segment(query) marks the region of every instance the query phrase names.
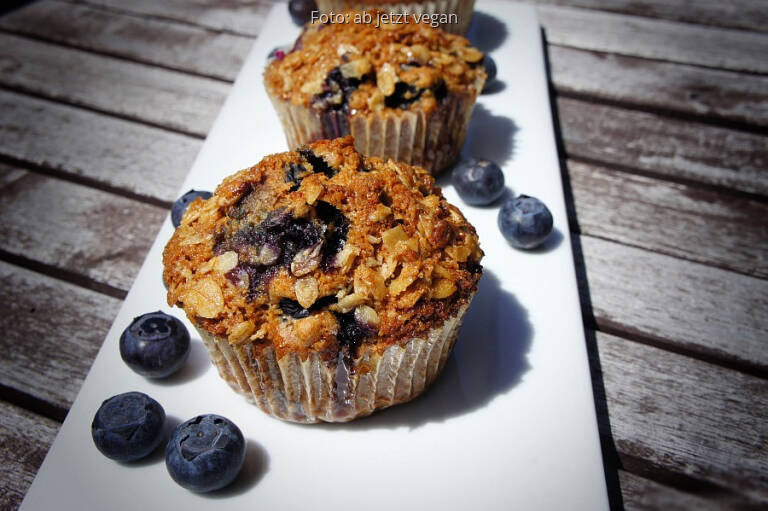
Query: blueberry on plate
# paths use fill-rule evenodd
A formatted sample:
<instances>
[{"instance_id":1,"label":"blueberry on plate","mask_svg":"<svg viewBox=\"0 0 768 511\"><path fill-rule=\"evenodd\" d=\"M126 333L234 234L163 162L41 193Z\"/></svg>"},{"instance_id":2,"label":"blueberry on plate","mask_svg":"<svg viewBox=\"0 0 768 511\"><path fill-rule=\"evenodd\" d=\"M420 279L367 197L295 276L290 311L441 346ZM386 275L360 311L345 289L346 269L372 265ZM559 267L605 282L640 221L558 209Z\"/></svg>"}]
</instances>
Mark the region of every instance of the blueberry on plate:
<instances>
[{"instance_id":1,"label":"blueberry on plate","mask_svg":"<svg viewBox=\"0 0 768 511\"><path fill-rule=\"evenodd\" d=\"M489 88L489 87L495 79L497 74L497 69L496 64L494 60L491 56L486 54L482 62L487 76L485 84L483 88L482 92L486 92Z\"/></svg>"},{"instance_id":2,"label":"blueberry on plate","mask_svg":"<svg viewBox=\"0 0 768 511\"><path fill-rule=\"evenodd\" d=\"M452 181L461 199L469 205L485 205L489 204L501 196L504 191L504 174L497 164L483 159L469 159L461 162L455 167L452 173Z\"/></svg>"},{"instance_id":3,"label":"blueberry on plate","mask_svg":"<svg viewBox=\"0 0 768 511\"><path fill-rule=\"evenodd\" d=\"M172 478L181 486L189 490L200 493L210 492L225 487L233 481L242 468L245 458L245 440L239 428L229 420L218 415L209 414L197 416L183 423L175 428L166 447L166 467Z\"/></svg>"},{"instance_id":4,"label":"blueberry on plate","mask_svg":"<svg viewBox=\"0 0 768 511\"><path fill-rule=\"evenodd\" d=\"M128 392L111 397L103 402L94 417L91 427L93 441L100 452L111 459L122 462L134 461L145 457L153 451L160 443L162 439L162 432L165 415L163 407L156 401L142 392Z\"/></svg>"},{"instance_id":5,"label":"blueberry on plate","mask_svg":"<svg viewBox=\"0 0 768 511\"><path fill-rule=\"evenodd\" d=\"M120 338L119 347L122 359L130 368L140 375L151 378L165 378L178 371L184 364L188 358L190 347L190 337L187 329L180 320L162 312L158 311L145 314L136 318L132 322L123 332Z\"/></svg>"},{"instance_id":6,"label":"blueberry on plate","mask_svg":"<svg viewBox=\"0 0 768 511\"><path fill-rule=\"evenodd\" d=\"M315 0L289 0L288 6L289 12L294 22L299 25L303 25L311 20L312 12L317 10L317 5Z\"/></svg>"},{"instance_id":7,"label":"blueberry on plate","mask_svg":"<svg viewBox=\"0 0 768 511\"><path fill-rule=\"evenodd\" d=\"M207 191L202 191L190 190L176 200L172 206L171 212L172 226L177 227L180 225L182 218L190 203L199 197L205 200L209 199L212 195L212 193Z\"/></svg>"},{"instance_id":8,"label":"blueberry on plate","mask_svg":"<svg viewBox=\"0 0 768 511\"><path fill-rule=\"evenodd\" d=\"M551 233L553 225L553 218L547 206L537 198L521 195L516 198L505 202L501 207L498 218L498 224L502 233L509 243L517 248L530 249L539 246Z\"/></svg>"}]
</instances>

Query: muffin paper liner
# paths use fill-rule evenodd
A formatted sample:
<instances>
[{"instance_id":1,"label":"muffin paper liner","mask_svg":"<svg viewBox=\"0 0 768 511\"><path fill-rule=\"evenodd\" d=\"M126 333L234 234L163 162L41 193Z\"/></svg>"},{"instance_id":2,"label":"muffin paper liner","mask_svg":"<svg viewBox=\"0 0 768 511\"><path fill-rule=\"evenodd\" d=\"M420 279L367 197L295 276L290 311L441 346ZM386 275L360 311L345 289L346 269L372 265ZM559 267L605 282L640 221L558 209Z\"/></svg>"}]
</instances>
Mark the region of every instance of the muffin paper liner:
<instances>
[{"instance_id":1,"label":"muffin paper liner","mask_svg":"<svg viewBox=\"0 0 768 511\"><path fill-rule=\"evenodd\" d=\"M379 114L357 115L351 116L339 111L321 112L311 107L296 105L268 92L282 125L290 150L319 139L331 139L352 134L355 140L355 148L367 156L374 156L422 166L435 176L450 167L456 160L465 140L470 117L475 101L475 95L452 95L442 100L433 111L427 114L422 111L398 110L384 110Z\"/></svg>"},{"instance_id":2,"label":"muffin paper liner","mask_svg":"<svg viewBox=\"0 0 768 511\"><path fill-rule=\"evenodd\" d=\"M321 13L338 12L348 9L359 9L368 10L377 8L387 13L420 14L456 14L458 23L451 23L441 24L439 28L450 33L465 34L469 27L473 11L475 0L437 0L418 2L395 2L391 3L383 2L379 3L375 1L367 2L362 2L354 0L317 0L318 9Z\"/></svg>"},{"instance_id":3,"label":"muffin paper liner","mask_svg":"<svg viewBox=\"0 0 768 511\"><path fill-rule=\"evenodd\" d=\"M413 338L389 347L382 354L366 353L352 360L341 355L335 360L325 361L316 353L312 353L303 361L295 352L277 359L273 348L255 349L252 342L232 346L226 338L213 335L202 328L197 328L213 362L222 378L236 391L242 394L266 413L280 419L299 423L344 422L368 415L376 410L409 401L420 395L442 370L458 337L462 321L469 304L465 304L456 315L444 321L441 327L430 330L425 336Z\"/></svg>"}]
</instances>

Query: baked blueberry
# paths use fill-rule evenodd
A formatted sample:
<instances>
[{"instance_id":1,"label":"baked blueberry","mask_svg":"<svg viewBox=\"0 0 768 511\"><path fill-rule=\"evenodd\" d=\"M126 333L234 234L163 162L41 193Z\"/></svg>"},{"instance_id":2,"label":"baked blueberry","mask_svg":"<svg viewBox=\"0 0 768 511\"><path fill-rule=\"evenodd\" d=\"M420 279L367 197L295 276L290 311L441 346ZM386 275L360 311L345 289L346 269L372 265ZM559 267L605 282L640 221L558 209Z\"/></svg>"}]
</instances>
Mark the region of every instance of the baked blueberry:
<instances>
[{"instance_id":1,"label":"baked blueberry","mask_svg":"<svg viewBox=\"0 0 768 511\"><path fill-rule=\"evenodd\" d=\"M317 10L317 5L315 0L289 0L288 8L291 16L294 22L299 25L303 25L311 20L312 12Z\"/></svg>"},{"instance_id":2,"label":"baked blueberry","mask_svg":"<svg viewBox=\"0 0 768 511\"><path fill-rule=\"evenodd\" d=\"M492 83L495 79L497 74L497 69L496 64L493 58L486 54L483 59L483 64L487 77L482 92L486 92L490 87Z\"/></svg>"},{"instance_id":3,"label":"baked blueberry","mask_svg":"<svg viewBox=\"0 0 768 511\"><path fill-rule=\"evenodd\" d=\"M553 219L551 213L545 204L538 199L524 195L520 195L516 198L505 202L501 207L498 218L498 224L502 233L509 243L518 248L531 249L541 244L551 233L553 225Z\"/></svg>"},{"instance_id":4,"label":"baked blueberry","mask_svg":"<svg viewBox=\"0 0 768 511\"><path fill-rule=\"evenodd\" d=\"M182 218L190 203L199 197L206 200L212 196L212 193L207 191L202 191L190 190L187 192L174 202L171 211L171 218L174 227L179 227Z\"/></svg>"},{"instance_id":5,"label":"baked blueberry","mask_svg":"<svg viewBox=\"0 0 768 511\"><path fill-rule=\"evenodd\" d=\"M278 46L272 49L267 57L267 61L270 62L273 60L282 60L285 56L290 50L290 46Z\"/></svg>"},{"instance_id":6,"label":"baked blueberry","mask_svg":"<svg viewBox=\"0 0 768 511\"><path fill-rule=\"evenodd\" d=\"M188 358L190 347L190 337L186 328L180 320L161 311L157 311L137 317L123 332L120 338L119 347L121 356L124 362L138 374L151 378L165 378L178 371L184 364Z\"/></svg>"},{"instance_id":7,"label":"baked blueberry","mask_svg":"<svg viewBox=\"0 0 768 511\"><path fill-rule=\"evenodd\" d=\"M489 160L479 159L469 159L461 162L455 167L452 173L452 182L456 188L457 192L463 201L471 205L485 205L489 204L501 196L504 190L504 175L499 166Z\"/></svg>"},{"instance_id":8,"label":"baked blueberry","mask_svg":"<svg viewBox=\"0 0 768 511\"><path fill-rule=\"evenodd\" d=\"M153 451L160 443L162 439L162 429L165 418L164 408L156 401L145 394L138 392L128 392L111 397L104 401L96 413L92 422L91 429L93 441L100 452L111 459L122 462L134 461L145 457Z\"/></svg>"},{"instance_id":9,"label":"baked blueberry","mask_svg":"<svg viewBox=\"0 0 768 511\"><path fill-rule=\"evenodd\" d=\"M223 488L232 482L241 470L245 457L245 440L239 428L229 420L218 415L208 414L198 416L181 424L174 429L166 448L166 467L172 478L181 486L195 492L204 493Z\"/></svg>"}]
</instances>

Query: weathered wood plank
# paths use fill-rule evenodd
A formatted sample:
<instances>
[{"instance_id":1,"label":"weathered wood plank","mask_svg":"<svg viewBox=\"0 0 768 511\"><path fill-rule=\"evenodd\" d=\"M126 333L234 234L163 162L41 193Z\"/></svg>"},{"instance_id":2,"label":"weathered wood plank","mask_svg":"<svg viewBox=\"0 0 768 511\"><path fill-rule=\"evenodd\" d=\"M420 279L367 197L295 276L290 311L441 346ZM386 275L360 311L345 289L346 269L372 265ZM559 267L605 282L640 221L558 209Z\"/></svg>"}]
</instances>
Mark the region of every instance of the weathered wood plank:
<instances>
[{"instance_id":1,"label":"weathered wood plank","mask_svg":"<svg viewBox=\"0 0 768 511\"><path fill-rule=\"evenodd\" d=\"M0 480L2 484L0 491L0 508L6 510L18 509L23 498L54 439L59 426L56 422L5 402L0 401Z\"/></svg>"},{"instance_id":2,"label":"weathered wood plank","mask_svg":"<svg viewBox=\"0 0 768 511\"><path fill-rule=\"evenodd\" d=\"M204 137L208 131L231 86L220 81L102 56L12 35L0 34L0 83L6 86L73 104L111 113Z\"/></svg>"},{"instance_id":3,"label":"weathered wood plank","mask_svg":"<svg viewBox=\"0 0 768 511\"><path fill-rule=\"evenodd\" d=\"M768 52L768 38L760 33L709 27L574 8L540 5L538 9L539 18L546 31L547 42L556 44L590 50L739 71L768 73L768 61L764 57Z\"/></svg>"},{"instance_id":4,"label":"weathered wood plank","mask_svg":"<svg viewBox=\"0 0 768 511\"><path fill-rule=\"evenodd\" d=\"M0 175L4 176L0 191L0 237L4 251L72 272L84 275L94 280L125 290L129 288L167 212L161 208L90 188L34 173L16 171L0 164Z\"/></svg>"},{"instance_id":5,"label":"weathered wood plank","mask_svg":"<svg viewBox=\"0 0 768 511\"><path fill-rule=\"evenodd\" d=\"M610 170L569 160L567 165L579 229L581 233L595 236L756 276L768 279L768 203L739 198L713 191Z\"/></svg>"},{"instance_id":6,"label":"weathered wood plank","mask_svg":"<svg viewBox=\"0 0 768 511\"><path fill-rule=\"evenodd\" d=\"M225 33L220 33L191 25L118 14L105 10L53 0L44 0L30 4L0 18L0 29L142 62L232 81L241 67L245 58L253 43L251 38Z\"/></svg>"},{"instance_id":7,"label":"weathered wood plank","mask_svg":"<svg viewBox=\"0 0 768 511\"><path fill-rule=\"evenodd\" d=\"M579 100L560 98L557 102L562 133L568 155L639 169L678 178L732 188L758 194L768 195L768 145L766 137L698 123L673 119L658 115L612 107L592 104Z\"/></svg>"},{"instance_id":8,"label":"weathered wood plank","mask_svg":"<svg viewBox=\"0 0 768 511\"><path fill-rule=\"evenodd\" d=\"M644 510L653 509L669 511L684 511L695 510L700 511L719 510L723 508L723 503L718 500L697 495L682 491L676 489L623 470L619 470L618 474L624 506L625 510Z\"/></svg>"},{"instance_id":9,"label":"weathered wood plank","mask_svg":"<svg viewBox=\"0 0 768 511\"><path fill-rule=\"evenodd\" d=\"M0 154L28 163L42 166L125 190L138 195L165 201L175 200L179 185L187 173L203 141L196 138L30 97L12 92L0 91L0 109L3 113L0 128Z\"/></svg>"},{"instance_id":10,"label":"weathered wood plank","mask_svg":"<svg viewBox=\"0 0 768 511\"><path fill-rule=\"evenodd\" d=\"M613 54L586 51L554 45L548 46L552 82L558 92L583 95L640 106L724 119L768 127L768 77L644 59Z\"/></svg>"},{"instance_id":11,"label":"weathered wood plank","mask_svg":"<svg viewBox=\"0 0 768 511\"><path fill-rule=\"evenodd\" d=\"M655 348L597 332L597 342L613 437L624 466L642 465L657 469L663 473L675 473L747 495L756 502L768 503L768 421L768 381Z\"/></svg>"},{"instance_id":12,"label":"weathered wood plank","mask_svg":"<svg viewBox=\"0 0 768 511\"><path fill-rule=\"evenodd\" d=\"M267 14L275 2L268 0L224 0L208 1L168 0L161 2L150 0L134 0L130 2L121 2L117 0L74 0L80 3L95 6L107 7L120 11L189 23L215 30L232 32L253 37L258 36Z\"/></svg>"},{"instance_id":13,"label":"weathered wood plank","mask_svg":"<svg viewBox=\"0 0 768 511\"><path fill-rule=\"evenodd\" d=\"M746 29L764 32L768 31L768 11L763 0L733 0L725 2L720 0L699 0L694 4L681 0L674 1L664 0L534 0L538 4L547 4L594 9L618 13L730 28Z\"/></svg>"},{"instance_id":14,"label":"weathered wood plank","mask_svg":"<svg viewBox=\"0 0 768 511\"><path fill-rule=\"evenodd\" d=\"M69 408L121 304L120 300L0 261L0 296L5 309L0 321L4 334L0 339L0 348L4 354L0 361L0 383L62 408Z\"/></svg>"},{"instance_id":15,"label":"weathered wood plank","mask_svg":"<svg viewBox=\"0 0 768 511\"><path fill-rule=\"evenodd\" d=\"M662 345L755 369L764 373L768 368L768 351L765 346L768 335L768 281L755 278L587 236L579 236L586 272L586 283L582 282L582 299L590 305L599 329L617 330L642 337Z\"/></svg>"}]
</instances>

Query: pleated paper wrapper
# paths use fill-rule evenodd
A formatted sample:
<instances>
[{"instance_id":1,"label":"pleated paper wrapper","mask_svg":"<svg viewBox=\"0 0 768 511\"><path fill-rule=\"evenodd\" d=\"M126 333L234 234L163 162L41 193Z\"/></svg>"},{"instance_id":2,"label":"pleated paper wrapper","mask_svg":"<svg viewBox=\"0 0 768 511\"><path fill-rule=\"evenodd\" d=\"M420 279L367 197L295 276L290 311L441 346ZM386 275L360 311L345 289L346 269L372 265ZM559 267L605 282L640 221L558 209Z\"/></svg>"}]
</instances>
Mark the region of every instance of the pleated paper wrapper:
<instances>
[{"instance_id":1,"label":"pleated paper wrapper","mask_svg":"<svg viewBox=\"0 0 768 511\"><path fill-rule=\"evenodd\" d=\"M344 422L368 415L377 410L409 401L421 394L435 379L444 367L458 336L468 304L462 307L455 316L445 320L442 326L434 328L423 336L411 338L389 347L381 354L367 353L351 360L340 355L336 360L325 361L316 353L311 353L304 361L295 353L288 354L277 360L273 347L256 349L253 343L231 344L226 338L213 335L202 328L197 328L212 361L222 378L236 391L240 393L266 413L280 419L299 423Z\"/></svg>"},{"instance_id":2,"label":"pleated paper wrapper","mask_svg":"<svg viewBox=\"0 0 768 511\"><path fill-rule=\"evenodd\" d=\"M369 2L362 2L354 0L317 0L319 12L326 14L332 12L337 13L349 9L360 9L364 10L379 9L388 14L393 13L412 15L455 14L457 23L451 23L439 24L441 29L450 33L465 34L470 26L475 0L438 0L418 2L382 2L378 3L374 0Z\"/></svg>"},{"instance_id":3,"label":"pleated paper wrapper","mask_svg":"<svg viewBox=\"0 0 768 511\"><path fill-rule=\"evenodd\" d=\"M431 112L390 109L385 109L378 113L349 115L341 111L319 111L309 106L296 105L268 92L282 125L290 149L294 149L304 144L323 139L331 139L352 134L355 140L355 149L367 156L375 156L424 167L433 175L438 175L452 165L457 159L466 137L470 117L475 101L474 94L448 96Z\"/></svg>"}]
</instances>

